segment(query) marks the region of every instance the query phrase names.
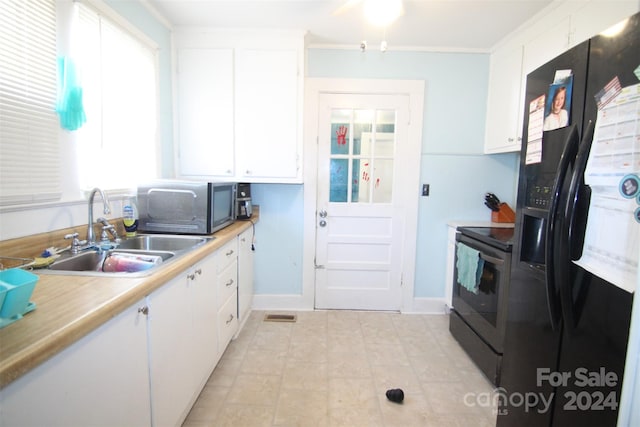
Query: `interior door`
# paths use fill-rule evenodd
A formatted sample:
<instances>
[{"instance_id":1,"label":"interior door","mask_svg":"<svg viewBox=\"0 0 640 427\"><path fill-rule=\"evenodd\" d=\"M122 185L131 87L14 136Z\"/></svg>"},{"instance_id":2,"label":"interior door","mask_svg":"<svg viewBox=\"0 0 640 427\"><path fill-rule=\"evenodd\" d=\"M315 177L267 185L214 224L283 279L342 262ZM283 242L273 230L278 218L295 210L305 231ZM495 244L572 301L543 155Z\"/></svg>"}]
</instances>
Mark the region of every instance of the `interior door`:
<instances>
[{"instance_id":1,"label":"interior door","mask_svg":"<svg viewBox=\"0 0 640 427\"><path fill-rule=\"evenodd\" d=\"M402 257L405 212L402 208L401 186L408 184L402 171L403 160L412 155L407 148L409 96L403 95L321 94L319 100L318 181L316 219L316 292L315 307L322 309L399 310L401 305Z\"/></svg>"}]
</instances>

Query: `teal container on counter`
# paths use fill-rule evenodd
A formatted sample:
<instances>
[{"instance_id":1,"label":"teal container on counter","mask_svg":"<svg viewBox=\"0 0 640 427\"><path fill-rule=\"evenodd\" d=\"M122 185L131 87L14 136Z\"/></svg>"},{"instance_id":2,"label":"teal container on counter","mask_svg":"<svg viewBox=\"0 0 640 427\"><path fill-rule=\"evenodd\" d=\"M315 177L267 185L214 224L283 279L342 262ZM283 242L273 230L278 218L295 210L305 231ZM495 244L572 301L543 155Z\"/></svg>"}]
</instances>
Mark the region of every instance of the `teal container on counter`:
<instances>
[{"instance_id":1,"label":"teal container on counter","mask_svg":"<svg viewBox=\"0 0 640 427\"><path fill-rule=\"evenodd\" d=\"M35 305L29 301L39 277L33 273L17 268L0 271L0 328L21 318L23 314L34 309Z\"/></svg>"}]
</instances>

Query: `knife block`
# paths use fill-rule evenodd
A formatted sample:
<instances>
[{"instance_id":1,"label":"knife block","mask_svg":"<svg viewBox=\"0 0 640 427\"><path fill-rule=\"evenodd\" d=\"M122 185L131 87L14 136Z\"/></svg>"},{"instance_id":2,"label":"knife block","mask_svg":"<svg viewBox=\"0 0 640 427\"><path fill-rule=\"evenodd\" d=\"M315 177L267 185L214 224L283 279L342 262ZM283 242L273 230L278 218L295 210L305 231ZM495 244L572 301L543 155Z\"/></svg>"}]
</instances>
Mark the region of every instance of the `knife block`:
<instances>
[{"instance_id":1,"label":"knife block","mask_svg":"<svg viewBox=\"0 0 640 427\"><path fill-rule=\"evenodd\" d=\"M497 223L515 223L515 212L511 209L507 203L500 203L498 211L491 211L491 221Z\"/></svg>"}]
</instances>

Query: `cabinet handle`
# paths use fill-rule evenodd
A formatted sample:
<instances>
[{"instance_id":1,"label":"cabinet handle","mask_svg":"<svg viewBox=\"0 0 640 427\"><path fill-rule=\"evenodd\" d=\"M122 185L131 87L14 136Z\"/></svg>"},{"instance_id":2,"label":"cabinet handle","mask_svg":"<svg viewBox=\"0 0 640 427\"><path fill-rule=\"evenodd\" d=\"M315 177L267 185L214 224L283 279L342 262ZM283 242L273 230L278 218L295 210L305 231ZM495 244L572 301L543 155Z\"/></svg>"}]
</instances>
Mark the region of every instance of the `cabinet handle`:
<instances>
[{"instance_id":1,"label":"cabinet handle","mask_svg":"<svg viewBox=\"0 0 640 427\"><path fill-rule=\"evenodd\" d=\"M224 255L228 256L232 255L234 252L234 250L231 250Z\"/></svg>"},{"instance_id":2,"label":"cabinet handle","mask_svg":"<svg viewBox=\"0 0 640 427\"><path fill-rule=\"evenodd\" d=\"M194 280L197 274L198 275L202 275L202 271L199 267L199 269L195 270L194 273L188 274L187 277L190 280Z\"/></svg>"},{"instance_id":3,"label":"cabinet handle","mask_svg":"<svg viewBox=\"0 0 640 427\"><path fill-rule=\"evenodd\" d=\"M226 324L228 324L232 322L234 318L233 314L230 314L229 318L226 322Z\"/></svg>"},{"instance_id":4,"label":"cabinet handle","mask_svg":"<svg viewBox=\"0 0 640 427\"><path fill-rule=\"evenodd\" d=\"M508 138L508 142L513 142L514 140L514 138L510 137Z\"/></svg>"},{"instance_id":5,"label":"cabinet handle","mask_svg":"<svg viewBox=\"0 0 640 427\"><path fill-rule=\"evenodd\" d=\"M226 282L226 287L228 287L232 285L233 285L234 281L235 280L231 279L230 280L227 284Z\"/></svg>"},{"instance_id":6,"label":"cabinet handle","mask_svg":"<svg viewBox=\"0 0 640 427\"><path fill-rule=\"evenodd\" d=\"M139 311L137 312L144 315L148 315L149 310L148 306L141 306L143 307L139 307L137 311Z\"/></svg>"}]
</instances>

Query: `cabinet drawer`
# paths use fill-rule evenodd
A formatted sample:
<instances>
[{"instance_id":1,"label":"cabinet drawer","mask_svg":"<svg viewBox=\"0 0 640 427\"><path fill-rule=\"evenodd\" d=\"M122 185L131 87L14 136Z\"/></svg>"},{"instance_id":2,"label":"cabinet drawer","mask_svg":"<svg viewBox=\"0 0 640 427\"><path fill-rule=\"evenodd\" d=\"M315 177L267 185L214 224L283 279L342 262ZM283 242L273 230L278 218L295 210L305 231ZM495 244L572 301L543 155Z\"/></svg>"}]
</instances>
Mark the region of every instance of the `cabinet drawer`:
<instances>
[{"instance_id":1,"label":"cabinet drawer","mask_svg":"<svg viewBox=\"0 0 640 427\"><path fill-rule=\"evenodd\" d=\"M232 295L228 298L223 306L218 313L218 326L219 348L220 353L223 353L226 347L236 332L238 327L237 312L237 292L234 291Z\"/></svg>"},{"instance_id":2,"label":"cabinet drawer","mask_svg":"<svg viewBox=\"0 0 640 427\"><path fill-rule=\"evenodd\" d=\"M218 274L217 284L218 288L218 296L219 306L217 307L222 307L230 296L232 294L236 291L237 287L237 260L234 260L231 264L226 267L222 272Z\"/></svg>"},{"instance_id":3,"label":"cabinet drawer","mask_svg":"<svg viewBox=\"0 0 640 427\"><path fill-rule=\"evenodd\" d=\"M218 272L222 272L229 265L235 260L237 259L238 247L237 239L234 239L229 242L220 248L216 253L216 260L218 267Z\"/></svg>"}]
</instances>

